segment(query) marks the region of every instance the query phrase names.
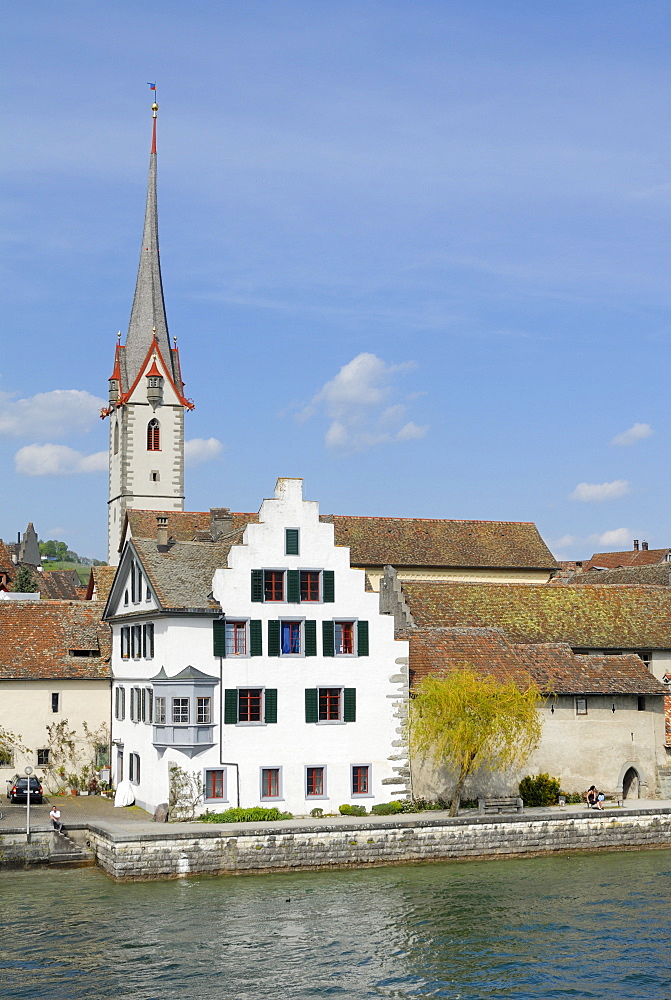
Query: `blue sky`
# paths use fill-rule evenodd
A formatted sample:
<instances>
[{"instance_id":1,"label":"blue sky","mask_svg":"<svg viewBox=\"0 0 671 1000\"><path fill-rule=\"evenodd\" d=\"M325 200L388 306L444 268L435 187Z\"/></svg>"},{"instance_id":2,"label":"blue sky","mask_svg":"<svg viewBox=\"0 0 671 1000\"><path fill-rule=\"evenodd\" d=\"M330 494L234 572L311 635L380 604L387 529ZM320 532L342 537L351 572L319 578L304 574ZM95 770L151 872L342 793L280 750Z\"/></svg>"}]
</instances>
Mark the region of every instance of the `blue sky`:
<instances>
[{"instance_id":1,"label":"blue sky","mask_svg":"<svg viewBox=\"0 0 671 1000\"><path fill-rule=\"evenodd\" d=\"M279 476L301 476L324 512L535 521L558 557L578 558L645 538L652 547L669 546L668 294L669 232L668 45L671 11L667 3L509 1L235 0L145 5L38 1L4 10L2 36L2 223L3 329L0 359L0 537L10 540L32 519L41 538L60 537L82 554L105 557L107 425L96 416L107 391L117 330L126 335L139 253L151 127L149 81L158 81L160 240L169 329L178 338L186 387L197 408L185 417L192 464L186 469L187 509L256 510Z\"/></svg>"}]
</instances>

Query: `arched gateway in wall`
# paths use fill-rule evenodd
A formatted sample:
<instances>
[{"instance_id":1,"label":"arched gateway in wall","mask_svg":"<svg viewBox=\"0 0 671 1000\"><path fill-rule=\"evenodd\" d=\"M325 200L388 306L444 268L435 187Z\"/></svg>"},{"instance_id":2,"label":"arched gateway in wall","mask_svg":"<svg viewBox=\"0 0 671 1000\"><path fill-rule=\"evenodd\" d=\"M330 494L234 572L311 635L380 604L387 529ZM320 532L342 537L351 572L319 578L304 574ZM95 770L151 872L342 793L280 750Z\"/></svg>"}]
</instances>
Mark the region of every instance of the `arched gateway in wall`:
<instances>
[{"instance_id":1,"label":"arched gateway in wall","mask_svg":"<svg viewBox=\"0 0 671 1000\"><path fill-rule=\"evenodd\" d=\"M638 771L633 767L629 767L624 774L622 786L624 799L638 799L640 795L640 777Z\"/></svg>"}]
</instances>

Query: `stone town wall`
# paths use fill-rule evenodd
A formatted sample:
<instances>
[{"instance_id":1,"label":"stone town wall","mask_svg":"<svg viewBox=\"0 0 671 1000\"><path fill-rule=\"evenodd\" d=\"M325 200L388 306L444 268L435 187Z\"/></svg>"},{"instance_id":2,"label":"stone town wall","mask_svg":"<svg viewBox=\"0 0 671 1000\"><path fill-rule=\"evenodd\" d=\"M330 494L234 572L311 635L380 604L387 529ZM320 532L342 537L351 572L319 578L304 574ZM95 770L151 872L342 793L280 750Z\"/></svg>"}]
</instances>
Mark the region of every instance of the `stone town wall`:
<instances>
[{"instance_id":1,"label":"stone town wall","mask_svg":"<svg viewBox=\"0 0 671 1000\"><path fill-rule=\"evenodd\" d=\"M671 809L652 808L642 811L567 814L517 815L490 817L403 819L389 817L386 822L304 823L287 829L287 824L205 827L190 823L188 828L135 831L127 836L92 827L88 833L99 864L110 876L120 880L173 878L202 873L259 873L271 871L336 868L440 860L531 855L578 850L623 850L650 847L671 847Z\"/></svg>"}]
</instances>

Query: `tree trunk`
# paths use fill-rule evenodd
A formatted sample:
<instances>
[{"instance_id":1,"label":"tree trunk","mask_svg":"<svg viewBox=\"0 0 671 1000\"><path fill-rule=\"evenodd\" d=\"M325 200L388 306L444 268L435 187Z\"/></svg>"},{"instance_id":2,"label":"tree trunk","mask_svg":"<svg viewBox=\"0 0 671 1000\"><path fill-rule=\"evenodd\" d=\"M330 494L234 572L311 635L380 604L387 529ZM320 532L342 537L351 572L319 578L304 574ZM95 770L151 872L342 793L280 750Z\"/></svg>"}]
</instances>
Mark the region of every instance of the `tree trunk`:
<instances>
[{"instance_id":1,"label":"tree trunk","mask_svg":"<svg viewBox=\"0 0 671 1000\"><path fill-rule=\"evenodd\" d=\"M450 803L449 816L457 816L460 804L461 796L461 792L469 771L462 770L459 775Z\"/></svg>"}]
</instances>

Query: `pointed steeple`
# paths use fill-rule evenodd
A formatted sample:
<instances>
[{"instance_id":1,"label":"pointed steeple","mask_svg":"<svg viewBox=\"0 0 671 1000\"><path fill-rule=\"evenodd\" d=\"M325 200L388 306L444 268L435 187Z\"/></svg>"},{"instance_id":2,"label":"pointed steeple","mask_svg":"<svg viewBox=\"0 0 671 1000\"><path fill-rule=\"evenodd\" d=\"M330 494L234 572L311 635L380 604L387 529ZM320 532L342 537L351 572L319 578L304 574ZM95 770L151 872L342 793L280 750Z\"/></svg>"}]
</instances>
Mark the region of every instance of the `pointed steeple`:
<instances>
[{"instance_id":1,"label":"pointed steeple","mask_svg":"<svg viewBox=\"0 0 671 1000\"><path fill-rule=\"evenodd\" d=\"M161 275L158 237L156 129L158 106L155 102L152 106L153 120L152 135L144 229L134 298L125 347L122 353L122 390L127 391L135 380L155 336L165 363L174 375L173 361L170 347Z\"/></svg>"}]
</instances>

